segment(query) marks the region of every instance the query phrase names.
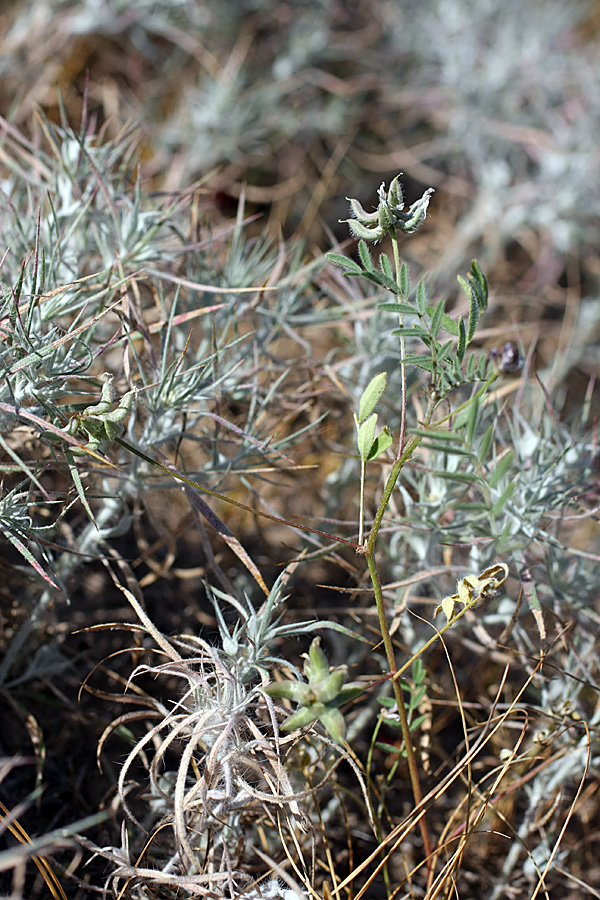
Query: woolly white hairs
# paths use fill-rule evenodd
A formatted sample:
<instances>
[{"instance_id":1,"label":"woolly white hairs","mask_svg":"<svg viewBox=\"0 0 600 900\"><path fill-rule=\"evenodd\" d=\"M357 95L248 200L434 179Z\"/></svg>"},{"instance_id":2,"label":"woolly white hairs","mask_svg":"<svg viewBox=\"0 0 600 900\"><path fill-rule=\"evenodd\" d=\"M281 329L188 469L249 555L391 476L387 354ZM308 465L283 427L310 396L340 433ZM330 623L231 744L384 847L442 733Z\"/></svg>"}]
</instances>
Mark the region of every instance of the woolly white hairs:
<instances>
[{"instance_id":1,"label":"woolly white hairs","mask_svg":"<svg viewBox=\"0 0 600 900\"><path fill-rule=\"evenodd\" d=\"M275 878L270 878L253 887L252 890L243 894L243 900L308 900L308 895L304 892L300 890L296 890L286 886L282 880Z\"/></svg>"}]
</instances>

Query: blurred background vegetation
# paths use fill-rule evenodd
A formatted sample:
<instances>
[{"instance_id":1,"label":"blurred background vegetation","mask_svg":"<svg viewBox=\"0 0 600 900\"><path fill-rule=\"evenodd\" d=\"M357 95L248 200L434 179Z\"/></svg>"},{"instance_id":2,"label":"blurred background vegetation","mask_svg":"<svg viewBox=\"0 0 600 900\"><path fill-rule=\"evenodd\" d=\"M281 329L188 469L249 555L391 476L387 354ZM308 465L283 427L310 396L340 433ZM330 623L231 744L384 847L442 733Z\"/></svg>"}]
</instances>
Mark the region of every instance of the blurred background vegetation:
<instances>
[{"instance_id":1,"label":"blurred background vegetation","mask_svg":"<svg viewBox=\"0 0 600 900\"><path fill-rule=\"evenodd\" d=\"M594 344L600 316L597 300L599 196L597 186L600 104L598 52L599 8L594 2L462 0L377 0L367 6L357 2L238 2L189 2L36 0L35 5L12 1L1 10L0 111L7 120L41 142L36 110L58 122L61 102L72 125L80 121L84 91L97 128L115 138L129 122L143 125L137 152L145 191L171 195L200 183L203 204L218 218L230 218L243 191L260 233L304 239L309 253L319 254L347 236L338 220L347 216L345 196L370 197L381 182L403 171L409 203L431 185L437 190L428 235L410 242L409 251L426 269L433 286L448 288L446 270L461 271L476 254L494 286L496 318L510 338L515 328L557 380L573 391L595 367Z\"/></svg>"},{"instance_id":2,"label":"blurred background vegetation","mask_svg":"<svg viewBox=\"0 0 600 900\"><path fill-rule=\"evenodd\" d=\"M40 160L48 142L44 119L79 127L85 105L94 130L114 142L132 136L130 186L139 178L144 192L164 206L193 198L187 237L191 245L203 239L196 218L225 235L243 200L248 233L276 244L281 240L311 264L332 248L355 252L342 220L348 216L347 196L374 203L379 184L402 172L409 204L430 187L436 188L426 226L401 248L406 261L426 279L431 296L447 293L459 299L455 278L477 256L493 290L482 346L493 347L512 339L519 344L565 420L580 410L587 396L597 417L596 381L600 367L600 260L600 3L586 0L302 0L283 2L262 0L6 0L0 16L0 216L19 176L5 147L17 143L33 182L44 183ZM93 750L107 714L89 697L77 704L77 684L98 660L84 638L71 637L78 628L131 616L100 565L82 579L80 602L59 603L44 627L72 663L67 673L57 661L60 678L47 675L26 700L6 695L0 755L24 754L44 761L45 794L27 820L31 831L49 830L110 804L111 771L97 775ZM308 467L295 481L298 515L312 515L314 498L335 491L326 478L347 448L344 431L352 428L346 400L313 379L318 363L335 360L352 336L342 317L335 328L302 332L311 356L296 383L296 406L306 378L314 401L305 419L313 424L328 411L328 435L305 444L295 461ZM163 630L183 629L186 622L212 623L209 609L197 609L196 597L202 566L193 564L201 539L180 554L172 537L190 524L175 502L168 510L155 509L157 534L136 534L142 577ZM268 567L291 557L296 546L286 531L235 514L226 521ZM4 562L2 640L9 642L20 621L19 602L35 589L10 553ZM595 833L571 871L599 890L597 804L591 800L585 823ZM267 282L259 251L233 279L237 286ZM327 603L340 608L336 595L314 593L314 581L331 579L331 569L317 570L306 586L308 608ZM319 315L341 288L326 275L312 302ZM571 537L573 544L598 553L597 529L588 522ZM29 774L12 778L6 800L18 803L31 787ZM182 611L161 608L161 597L180 599ZM472 883L485 886L483 855ZM551 896L579 896L570 883ZM348 559L341 567L348 584L355 576ZM61 722L52 722L51 708L63 709ZM72 279L89 274L84 259ZM352 326L369 331L358 315Z\"/></svg>"}]
</instances>

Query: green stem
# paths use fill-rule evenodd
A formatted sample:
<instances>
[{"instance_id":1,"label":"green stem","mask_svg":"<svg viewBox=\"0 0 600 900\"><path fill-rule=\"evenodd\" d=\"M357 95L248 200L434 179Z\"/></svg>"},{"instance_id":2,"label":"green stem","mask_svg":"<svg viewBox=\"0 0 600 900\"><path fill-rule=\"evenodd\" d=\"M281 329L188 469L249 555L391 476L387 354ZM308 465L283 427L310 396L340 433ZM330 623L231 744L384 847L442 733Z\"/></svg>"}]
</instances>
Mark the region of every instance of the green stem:
<instances>
[{"instance_id":1,"label":"green stem","mask_svg":"<svg viewBox=\"0 0 600 900\"><path fill-rule=\"evenodd\" d=\"M420 806L422 802L422 794L416 757L414 752L406 708L399 679L393 644L388 625L382 589L375 557L376 542L383 518L402 468L411 456L422 439L421 435L413 435L404 447L406 416L406 376L405 365L401 364L401 426L398 455L391 468L364 551L373 587L380 628L389 671L392 676L392 684L397 707L415 805ZM425 854L429 868L432 857L431 843L425 816L421 816L419 823ZM393 231L391 235L397 284L400 288L400 262L397 237ZM429 426L436 404L430 401L423 426ZM404 336L401 336L401 356L405 356Z\"/></svg>"},{"instance_id":2,"label":"green stem","mask_svg":"<svg viewBox=\"0 0 600 900\"><path fill-rule=\"evenodd\" d=\"M479 599L474 599L468 603L439 629L436 629L436 633L409 659L394 674L391 680L395 681L399 679L427 649L437 642L443 635L447 631L457 623L466 613L477 605Z\"/></svg>"},{"instance_id":3,"label":"green stem","mask_svg":"<svg viewBox=\"0 0 600 900\"><path fill-rule=\"evenodd\" d=\"M398 449L398 457L401 456L405 438L406 419L407 395L406 366L401 363L401 407L400 430ZM392 242L396 283L400 288L400 272L401 266L397 234L393 229L390 234ZM405 358L405 337L401 334L400 341L401 359ZM401 329L404 324L404 315L399 313L399 325ZM408 298L400 294L404 302L408 302Z\"/></svg>"},{"instance_id":4,"label":"green stem","mask_svg":"<svg viewBox=\"0 0 600 900\"><path fill-rule=\"evenodd\" d=\"M364 539L364 513L365 491L366 464L366 460L362 458L361 463L360 501L359 508L359 533L358 542L359 546L362 546Z\"/></svg>"},{"instance_id":5,"label":"green stem","mask_svg":"<svg viewBox=\"0 0 600 900\"><path fill-rule=\"evenodd\" d=\"M381 583L375 558L375 548L376 538L386 506L401 470L402 466L421 439L417 436L412 437L399 460L395 462L387 482L385 491L377 511L376 519L365 548L365 556L373 587L381 633L389 671L392 677L393 690L399 717L414 800L417 807L422 803L422 794L417 763L413 747L407 714L398 673L393 644L388 625ZM425 817L423 815L419 821L425 856L429 862L432 858L431 843Z\"/></svg>"},{"instance_id":6,"label":"green stem","mask_svg":"<svg viewBox=\"0 0 600 900\"><path fill-rule=\"evenodd\" d=\"M369 535L365 548L365 555L369 556L373 554L378 533L393 491L401 471L403 467L415 450L422 439L423 435L413 435L409 440L398 459L395 460L390 471ZM433 404L431 404L431 410L428 409L425 423L423 423L425 427L429 424L433 410Z\"/></svg>"},{"instance_id":7,"label":"green stem","mask_svg":"<svg viewBox=\"0 0 600 900\"><path fill-rule=\"evenodd\" d=\"M420 805L422 798L418 768L413 747L406 709L400 683L400 677L418 657L466 612L466 607L432 637L401 669L397 668L392 640L389 631L381 584L375 558L376 542L383 518L402 469L414 452L423 438L422 434L411 435L411 437L392 466L364 549L364 553L372 582L383 643L394 692L404 744L406 748L407 761L415 805ZM426 858L431 859L431 844L425 816L420 819L420 827ZM487 389L498 375L494 374L485 383L480 390L460 407L452 412L452 416L470 404ZM422 426L425 430L429 426L437 404L430 400ZM451 417L447 416L441 422Z\"/></svg>"}]
</instances>

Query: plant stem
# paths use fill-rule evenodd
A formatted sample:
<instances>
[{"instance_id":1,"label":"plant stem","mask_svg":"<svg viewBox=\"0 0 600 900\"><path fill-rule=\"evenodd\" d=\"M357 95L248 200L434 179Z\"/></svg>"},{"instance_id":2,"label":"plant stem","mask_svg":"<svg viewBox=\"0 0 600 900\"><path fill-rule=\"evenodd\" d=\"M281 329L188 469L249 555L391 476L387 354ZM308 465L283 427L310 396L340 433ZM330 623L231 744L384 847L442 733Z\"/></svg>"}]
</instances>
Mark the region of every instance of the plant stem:
<instances>
[{"instance_id":1,"label":"plant stem","mask_svg":"<svg viewBox=\"0 0 600 900\"><path fill-rule=\"evenodd\" d=\"M393 643L388 626L382 588L375 557L375 550L378 533L398 478L402 469L422 439L422 435L413 435L404 447L406 420L406 374L405 365L401 363L401 425L398 452L387 480L364 551L373 587L381 633L389 670L392 677L392 684L400 722L415 805L420 806L422 802L422 795L417 762L413 747L409 724L400 681L396 676L398 669L395 658ZM425 855L429 868L432 857L431 843L425 816L421 816L419 822ZM397 284L400 290L400 263L397 237L395 233L391 233ZM430 400L423 425L426 429L430 423L436 404ZM405 357L405 347L404 336L401 336L401 357ZM399 316L401 328L403 323L403 316Z\"/></svg>"},{"instance_id":2,"label":"plant stem","mask_svg":"<svg viewBox=\"0 0 600 900\"><path fill-rule=\"evenodd\" d=\"M364 513L365 491L366 460L362 458L361 463L361 473L359 515L359 533L358 542L359 546L362 546L364 539Z\"/></svg>"},{"instance_id":3,"label":"plant stem","mask_svg":"<svg viewBox=\"0 0 600 900\"><path fill-rule=\"evenodd\" d=\"M401 407L400 430L397 458L401 456L404 444L406 423L407 393L406 366L401 362ZM390 234L392 242L396 280L397 285L400 289L400 270L401 266L399 252L397 233L393 229ZM403 360L405 356L405 337L401 334L400 339L401 359ZM402 329L404 322L404 315L399 313L399 324ZM408 302L408 298L401 295L404 302Z\"/></svg>"},{"instance_id":4,"label":"plant stem","mask_svg":"<svg viewBox=\"0 0 600 900\"><path fill-rule=\"evenodd\" d=\"M386 484L364 552L374 591L379 623L389 670L392 677L392 684L400 722L415 805L419 806L423 800L416 760L400 680L395 677L398 670L395 657L392 639L389 630L382 589L375 557L376 538L386 509L393 490L403 466L419 443L422 438L418 435L413 435L399 458L394 463ZM419 822L426 859L431 860L431 843L425 817L424 815Z\"/></svg>"}]
</instances>

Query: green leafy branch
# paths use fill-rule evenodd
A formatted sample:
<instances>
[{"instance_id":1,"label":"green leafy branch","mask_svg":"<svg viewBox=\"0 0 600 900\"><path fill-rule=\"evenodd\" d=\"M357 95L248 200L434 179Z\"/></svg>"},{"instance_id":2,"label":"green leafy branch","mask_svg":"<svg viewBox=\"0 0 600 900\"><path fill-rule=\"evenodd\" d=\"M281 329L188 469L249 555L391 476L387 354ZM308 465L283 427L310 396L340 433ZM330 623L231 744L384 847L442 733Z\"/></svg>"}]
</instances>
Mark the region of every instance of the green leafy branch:
<instances>
[{"instance_id":1,"label":"green leafy branch","mask_svg":"<svg viewBox=\"0 0 600 900\"><path fill-rule=\"evenodd\" d=\"M397 314L401 322L390 334L401 337L403 345L406 338L419 338L427 348L428 353L402 353L401 364L412 364L431 374L430 391L439 398L445 397L450 390L463 384L486 380L489 372L489 361L480 354L465 354L475 334L480 317L487 309L489 296L487 280L478 262L474 259L467 277L457 276L459 283L469 302L467 319L460 315L456 321L445 312L446 298L441 298L435 306L428 303L426 287L422 280L417 284L414 299L410 298L410 274L405 262L400 265L398 280L394 279L390 260L384 252L379 256L379 269L376 269L365 241L361 240L358 246L359 255L362 265L339 254L328 254L328 260L343 269L345 275L365 278L393 293L399 301L378 304L379 309ZM404 316L413 316L417 321L405 325ZM452 339L442 342L440 332L446 332Z\"/></svg>"},{"instance_id":2,"label":"green leafy branch","mask_svg":"<svg viewBox=\"0 0 600 900\"><path fill-rule=\"evenodd\" d=\"M360 397L358 414L354 415L361 469L359 543L366 560L373 587L384 648L394 690L394 698L416 806L422 802L419 774L411 739L412 710L407 708L403 697L375 554L378 533L401 471L423 440L438 437L443 447L456 438L451 429L443 425L456 414L478 406L479 399L503 370L501 366L490 366L486 358L476 354L467 355L467 350L476 333L480 317L488 306L488 284L481 267L475 260L466 278L459 277L459 283L469 302L467 319L460 315L456 321L445 312L445 298L433 305L429 305L424 281L420 281L412 297L408 267L399 260L398 233L412 233L425 220L432 189L428 190L405 214L402 189L396 176L386 193L383 184L378 191L379 203L376 211L368 214L357 200L350 200L352 218L346 220L351 232L358 240L358 262L336 253L328 254L329 261L343 270L346 276L364 278L394 295L395 302L379 304L379 309L398 314L398 326L391 333L400 338L401 360L401 402L398 446L368 536L364 539L364 494L366 465L390 448L392 440L391 430L385 427L377 433L378 418L375 409L385 390L387 375L384 371L373 378ZM425 413L417 428L407 429L407 392L406 367L409 363L429 373L430 379ZM452 390L465 383L485 382L460 408L433 422L436 411ZM366 242L378 241L386 236L391 240L393 261L386 253L381 253L376 266ZM431 857L431 844L424 816L420 822L426 858ZM427 352L406 353L406 339L418 338ZM405 317L411 317L413 321L405 322Z\"/></svg>"}]
</instances>

